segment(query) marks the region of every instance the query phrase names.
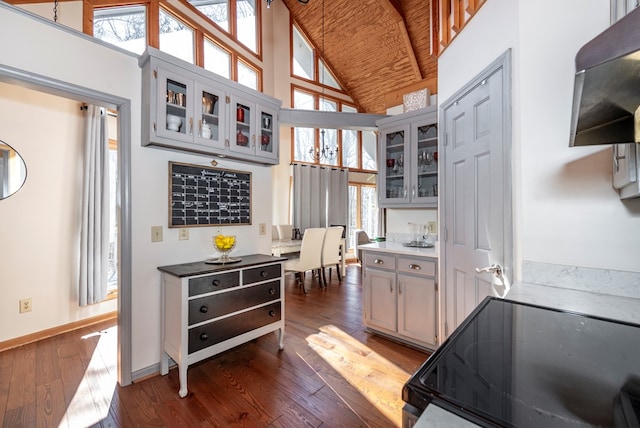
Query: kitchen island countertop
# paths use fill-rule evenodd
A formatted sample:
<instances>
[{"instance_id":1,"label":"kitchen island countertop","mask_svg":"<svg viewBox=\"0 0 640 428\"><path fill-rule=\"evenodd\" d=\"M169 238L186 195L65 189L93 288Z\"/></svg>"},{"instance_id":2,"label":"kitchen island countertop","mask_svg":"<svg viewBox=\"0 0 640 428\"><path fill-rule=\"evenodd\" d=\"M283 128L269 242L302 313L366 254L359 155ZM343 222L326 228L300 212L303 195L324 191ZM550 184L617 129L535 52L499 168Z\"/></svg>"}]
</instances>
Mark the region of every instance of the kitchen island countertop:
<instances>
[{"instance_id":1,"label":"kitchen island countertop","mask_svg":"<svg viewBox=\"0 0 640 428\"><path fill-rule=\"evenodd\" d=\"M405 247L403 244L399 242L384 241L361 245L357 246L359 250L385 252L396 254L412 256L429 257L439 257L439 245L437 241L434 247L428 248Z\"/></svg>"}]
</instances>

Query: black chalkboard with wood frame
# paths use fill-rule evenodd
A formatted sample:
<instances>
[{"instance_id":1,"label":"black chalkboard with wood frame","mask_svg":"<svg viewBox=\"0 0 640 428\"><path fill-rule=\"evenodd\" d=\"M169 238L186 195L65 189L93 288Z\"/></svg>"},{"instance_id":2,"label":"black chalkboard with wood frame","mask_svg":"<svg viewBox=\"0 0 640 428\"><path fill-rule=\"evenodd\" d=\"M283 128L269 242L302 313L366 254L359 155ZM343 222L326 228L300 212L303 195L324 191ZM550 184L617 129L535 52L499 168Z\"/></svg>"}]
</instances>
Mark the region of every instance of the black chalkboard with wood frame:
<instances>
[{"instance_id":1,"label":"black chalkboard with wood frame","mask_svg":"<svg viewBox=\"0 0 640 428\"><path fill-rule=\"evenodd\" d=\"M173 162L169 162L169 228L235 225L251 225L251 173L198 165Z\"/></svg>"}]
</instances>

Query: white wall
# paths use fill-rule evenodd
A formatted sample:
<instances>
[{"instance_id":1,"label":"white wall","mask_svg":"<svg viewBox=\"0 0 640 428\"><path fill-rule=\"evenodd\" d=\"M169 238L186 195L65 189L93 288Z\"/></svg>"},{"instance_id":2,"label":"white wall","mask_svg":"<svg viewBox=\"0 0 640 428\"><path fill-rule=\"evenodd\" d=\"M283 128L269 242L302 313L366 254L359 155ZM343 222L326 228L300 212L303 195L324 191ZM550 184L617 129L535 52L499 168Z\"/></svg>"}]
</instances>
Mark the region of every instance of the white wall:
<instances>
[{"instance_id":1,"label":"white wall","mask_svg":"<svg viewBox=\"0 0 640 428\"><path fill-rule=\"evenodd\" d=\"M522 261L528 261L639 272L638 255L640 244L640 200L625 202L619 200L611 185L611 160L609 147L569 148L568 144L575 55L579 47L609 25L609 2L605 0L567 0L560 2L549 0L494 0L487 2L441 57L439 63L439 100L444 101L508 49L512 48L513 82L512 112L513 116L513 183L516 275L519 280Z\"/></svg>"},{"instance_id":2,"label":"white wall","mask_svg":"<svg viewBox=\"0 0 640 428\"><path fill-rule=\"evenodd\" d=\"M3 267L0 271L0 292L4 296L0 301L0 341L6 340L92 316L116 310L116 300L79 308L77 285L78 280L79 228L82 187L79 178L82 173L82 115L79 102L53 96L0 82L0 138L19 152L27 165L27 180L18 193L0 202L0 234L2 238L0 252ZM19 314L18 301L25 298L32 298L33 312Z\"/></svg>"},{"instance_id":3,"label":"white wall","mask_svg":"<svg viewBox=\"0 0 640 428\"><path fill-rule=\"evenodd\" d=\"M210 158L141 146L141 71L136 57L116 51L79 35L69 33L45 24L34 18L26 17L6 5L0 8L0 40L13 40L0 50L0 63L23 70L131 100L132 114L131 121L132 205L133 329L132 333L133 351L132 367L134 372L157 364L160 358L160 277L157 266L204 259L214 254L211 238L217 231L216 227L191 228L189 241L179 241L177 229L167 229L168 195L168 161L208 163ZM6 277L8 269L0 270L0 292L12 298L0 300L1 340L11 338L71 321L85 314L71 313L67 306L60 308L58 302L39 306L38 301L47 299L49 295L45 289L51 274L35 262L34 257L47 256L41 252L42 231L57 230L58 226L46 214L56 206L49 203L40 217L31 221L41 223L35 233L31 223L22 222L8 241L3 233L3 249L15 244L22 246L33 256L16 258L10 267L11 277ZM258 223L271 224L271 168L223 160L218 166L252 172L253 184L253 225L221 228L226 232L238 235L238 244L234 254L270 253L270 235L258 236ZM18 194L0 203L0 218L4 219L22 212L23 217L37 203L24 188ZM41 288L33 289L34 311L30 316L37 320L25 327L25 318L17 315L17 300L28 282L42 284ZM38 116L30 115L26 118L30 125L13 132L33 133L39 136L38 144L42 146L50 142L51 129L41 129ZM25 149L28 172L27 187L31 186L32 174L39 175L38 166L47 160L39 150ZM151 227L155 225L164 226L164 242L151 243ZM49 315L43 312L54 312L55 320Z\"/></svg>"}]
</instances>

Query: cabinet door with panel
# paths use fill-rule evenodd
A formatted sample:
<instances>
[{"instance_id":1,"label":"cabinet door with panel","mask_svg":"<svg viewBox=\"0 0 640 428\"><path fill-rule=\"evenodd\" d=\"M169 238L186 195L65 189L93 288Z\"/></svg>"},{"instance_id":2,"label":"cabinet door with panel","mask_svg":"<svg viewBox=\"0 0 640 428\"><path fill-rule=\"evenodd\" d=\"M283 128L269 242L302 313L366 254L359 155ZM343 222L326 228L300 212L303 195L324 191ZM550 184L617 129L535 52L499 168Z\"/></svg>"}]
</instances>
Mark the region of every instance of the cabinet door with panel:
<instances>
[{"instance_id":1,"label":"cabinet door with panel","mask_svg":"<svg viewBox=\"0 0 640 428\"><path fill-rule=\"evenodd\" d=\"M429 346L436 347L436 333L437 310L436 299L436 284L435 279L403 274L398 274L398 333L409 338L422 342Z\"/></svg>"},{"instance_id":2,"label":"cabinet door with panel","mask_svg":"<svg viewBox=\"0 0 640 428\"><path fill-rule=\"evenodd\" d=\"M410 170L410 128L409 124L401 124L388 128L380 129L380 145L382 153L380 158L382 163L378 170L380 181L382 185L379 192L381 204L407 204L410 200L410 183L409 178L406 173Z\"/></svg>"},{"instance_id":3,"label":"cabinet door with panel","mask_svg":"<svg viewBox=\"0 0 640 428\"><path fill-rule=\"evenodd\" d=\"M193 102L195 91L195 81L175 69L167 67L165 68L158 68L156 81L157 89L157 97L156 114L154 118L155 130L157 137L186 142L193 142Z\"/></svg>"},{"instance_id":4,"label":"cabinet door with panel","mask_svg":"<svg viewBox=\"0 0 640 428\"><path fill-rule=\"evenodd\" d=\"M194 134L194 142L205 147L214 147L220 149L225 149L225 143L228 119L227 115L228 110L225 105L228 95L222 90L211 85L207 85L200 82L196 82L196 95L194 112L195 116L196 130Z\"/></svg>"},{"instance_id":5,"label":"cabinet door with panel","mask_svg":"<svg viewBox=\"0 0 640 428\"><path fill-rule=\"evenodd\" d=\"M366 292L364 301L365 305L364 314L365 322L366 326L381 328L392 332L396 331L397 323L396 281L395 272L386 271L367 268L364 278L364 284Z\"/></svg>"},{"instance_id":6,"label":"cabinet door with panel","mask_svg":"<svg viewBox=\"0 0 640 428\"><path fill-rule=\"evenodd\" d=\"M235 96L231 98L231 111L235 113L232 115L230 129L233 130L229 140L229 146L231 151L245 154L251 156L258 156L264 158L278 160L278 133L276 132L277 114L276 110L261 105L240 97Z\"/></svg>"}]
</instances>

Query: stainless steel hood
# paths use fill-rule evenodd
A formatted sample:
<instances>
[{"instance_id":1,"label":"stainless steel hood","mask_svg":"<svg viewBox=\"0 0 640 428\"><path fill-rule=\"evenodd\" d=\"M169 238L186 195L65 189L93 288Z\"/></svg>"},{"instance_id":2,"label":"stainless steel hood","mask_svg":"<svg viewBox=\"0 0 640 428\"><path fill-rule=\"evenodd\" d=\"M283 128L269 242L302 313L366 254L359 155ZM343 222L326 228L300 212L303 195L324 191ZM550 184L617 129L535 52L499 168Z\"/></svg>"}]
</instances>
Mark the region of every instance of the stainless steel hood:
<instances>
[{"instance_id":1,"label":"stainless steel hood","mask_svg":"<svg viewBox=\"0 0 640 428\"><path fill-rule=\"evenodd\" d=\"M634 142L634 114L640 104L640 6L628 14L582 47L576 56L576 69L571 126L570 146L596 145Z\"/></svg>"}]
</instances>

